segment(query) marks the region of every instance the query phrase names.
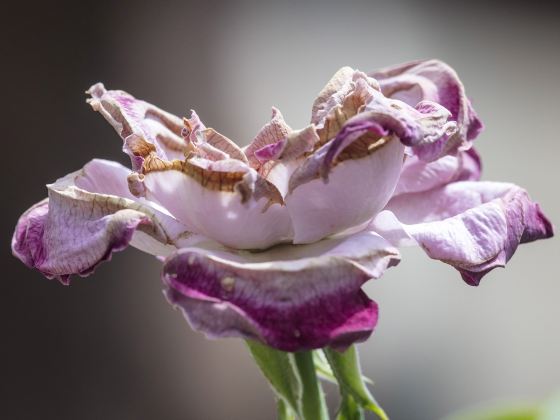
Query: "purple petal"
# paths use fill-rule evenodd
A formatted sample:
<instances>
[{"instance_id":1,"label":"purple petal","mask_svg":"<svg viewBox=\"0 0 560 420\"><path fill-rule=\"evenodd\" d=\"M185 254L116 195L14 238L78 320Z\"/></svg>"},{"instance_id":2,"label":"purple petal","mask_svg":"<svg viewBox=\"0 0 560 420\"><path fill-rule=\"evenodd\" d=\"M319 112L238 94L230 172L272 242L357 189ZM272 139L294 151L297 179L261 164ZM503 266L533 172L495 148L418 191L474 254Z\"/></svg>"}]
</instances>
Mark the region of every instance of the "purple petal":
<instances>
[{"instance_id":1,"label":"purple petal","mask_svg":"<svg viewBox=\"0 0 560 420\"><path fill-rule=\"evenodd\" d=\"M341 154L345 150L351 145L363 136L368 136L376 140L378 140L389 135L389 132L383 127L375 121L366 120L353 124L350 122L345 124L336 137L329 145L324 159L321 164L321 176L326 180L330 171L336 160Z\"/></svg>"},{"instance_id":2,"label":"purple petal","mask_svg":"<svg viewBox=\"0 0 560 420\"><path fill-rule=\"evenodd\" d=\"M152 206L134 201L128 191L126 176L130 171L115 162L96 160L86 165L82 170L69 175L48 186L49 198L35 205L22 215L18 222L12 241L12 252L28 266L38 269L49 278L58 278L66 284L70 274L89 275L100 262L110 259L112 253L126 248L130 243L143 250L158 255L169 255L189 234L184 227L170 216Z\"/></svg>"},{"instance_id":3,"label":"purple petal","mask_svg":"<svg viewBox=\"0 0 560 420\"><path fill-rule=\"evenodd\" d=\"M363 341L370 335L377 321L377 305L360 289L367 279L379 277L385 269L399 262L398 252L379 236L368 232L344 238L326 240L310 245L299 246L287 245L275 247L263 252L210 251L199 248L182 249L168 258L164 266L163 280L168 287L167 295L171 303L182 310L193 328L211 337L239 336L257 339L273 347L286 351L293 351L331 346L343 348L357 341Z\"/></svg>"},{"instance_id":4,"label":"purple petal","mask_svg":"<svg viewBox=\"0 0 560 420\"><path fill-rule=\"evenodd\" d=\"M427 100L438 103L451 112L451 120L457 122L458 131L448 139L441 139L432 148L438 149L441 154L453 154L459 149L467 149L483 128L481 123L466 96L464 87L455 71L448 65L438 60L428 60L406 63L371 73L379 82L382 91L386 96L404 101L412 106L416 106L419 102Z\"/></svg>"},{"instance_id":5,"label":"purple petal","mask_svg":"<svg viewBox=\"0 0 560 420\"><path fill-rule=\"evenodd\" d=\"M268 144L259 149L254 152L254 155L261 164L271 160L276 160L279 158L286 147L287 142L287 138L285 138L280 140L275 143Z\"/></svg>"},{"instance_id":6,"label":"purple petal","mask_svg":"<svg viewBox=\"0 0 560 420\"><path fill-rule=\"evenodd\" d=\"M421 102L414 108L400 101L389 99L377 93L372 101L367 104L363 113L354 118L366 119L376 122L396 135L404 145L410 146L415 154L427 161L434 160L441 156L441 146L456 132L456 123L448 121L449 111L434 102Z\"/></svg>"},{"instance_id":7,"label":"purple petal","mask_svg":"<svg viewBox=\"0 0 560 420\"><path fill-rule=\"evenodd\" d=\"M503 267L513 255L519 244L553 236L553 227L537 204L530 200L526 191L512 184L489 182L473 182L465 181L453 183L426 192L403 194L392 199L386 208L389 212L382 212L372 224L372 229L395 243L405 244L411 240L420 245L430 257L450 264L460 271L463 278L468 284L477 285L485 274L496 267Z\"/></svg>"}]
</instances>

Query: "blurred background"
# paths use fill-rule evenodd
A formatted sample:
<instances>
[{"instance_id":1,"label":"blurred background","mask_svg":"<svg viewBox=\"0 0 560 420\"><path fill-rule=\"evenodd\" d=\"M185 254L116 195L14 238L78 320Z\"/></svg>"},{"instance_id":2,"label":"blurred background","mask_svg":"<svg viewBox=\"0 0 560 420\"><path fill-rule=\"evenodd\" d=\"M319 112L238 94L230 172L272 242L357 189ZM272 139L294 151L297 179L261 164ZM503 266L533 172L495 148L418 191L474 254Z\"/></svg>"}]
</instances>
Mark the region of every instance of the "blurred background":
<instances>
[{"instance_id":1,"label":"blurred background","mask_svg":"<svg viewBox=\"0 0 560 420\"><path fill-rule=\"evenodd\" d=\"M307 123L315 95L338 68L346 64L365 71L418 58L441 58L457 69L486 128L476 144L484 159L484 179L515 182L527 188L558 227L560 223L558 122L560 90L560 27L556 10L542 6L467 2L453 6L450 2L386 2L186 2L42 2L13 4L2 12L2 131L5 157L2 161L2 257L0 363L0 419L272 419L276 415L272 395L240 340L209 341L193 331L162 296L158 261L133 249L120 253L86 279L76 278L70 288L45 279L10 256L9 241L19 214L47 194L44 184L77 169L96 156L128 163L117 134L85 104L85 89L101 80L108 88L122 89L182 116L194 107L204 121L238 142L245 145L269 118L272 104L280 108L289 124L298 128ZM466 285L451 267L427 259L420 250L404 250L402 264L366 287L368 294L381 305L380 322L372 338L360 347L364 370L376 382L373 392L394 420L436 420L453 410L490 401L540 399L560 389L560 285L558 273L559 241L555 239L522 246L506 269L493 270L477 289ZM331 406L336 404L336 389L328 388Z\"/></svg>"}]
</instances>

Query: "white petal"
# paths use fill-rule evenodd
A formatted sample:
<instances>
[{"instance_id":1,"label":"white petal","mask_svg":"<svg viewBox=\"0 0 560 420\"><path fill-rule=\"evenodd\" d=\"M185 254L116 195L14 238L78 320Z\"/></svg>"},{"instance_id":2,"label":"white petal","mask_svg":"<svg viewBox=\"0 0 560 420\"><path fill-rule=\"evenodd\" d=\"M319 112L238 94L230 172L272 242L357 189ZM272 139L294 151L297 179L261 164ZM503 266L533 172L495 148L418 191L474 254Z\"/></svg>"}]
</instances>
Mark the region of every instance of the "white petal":
<instances>
[{"instance_id":1,"label":"white petal","mask_svg":"<svg viewBox=\"0 0 560 420\"><path fill-rule=\"evenodd\" d=\"M144 177L144 184L146 188L146 197L157 201L167 209L178 219L194 231L228 246L244 249L261 249L290 239L292 234L290 218L281 196L273 185L260 178L256 171L238 160L226 160L213 162L197 158L184 162L177 161L161 170L147 171Z\"/></svg>"},{"instance_id":2,"label":"white petal","mask_svg":"<svg viewBox=\"0 0 560 420\"><path fill-rule=\"evenodd\" d=\"M386 204L392 195L400 174L404 153L404 145L396 138L392 138L386 145L369 155L358 159L348 159L338 163L330 172L327 183L319 177L296 187L286 197L286 204L291 217L294 229L294 243L310 243L332 234L360 224L375 216ZM315 155L320 156L319 150Z\"/></svg>"}]
</instances>

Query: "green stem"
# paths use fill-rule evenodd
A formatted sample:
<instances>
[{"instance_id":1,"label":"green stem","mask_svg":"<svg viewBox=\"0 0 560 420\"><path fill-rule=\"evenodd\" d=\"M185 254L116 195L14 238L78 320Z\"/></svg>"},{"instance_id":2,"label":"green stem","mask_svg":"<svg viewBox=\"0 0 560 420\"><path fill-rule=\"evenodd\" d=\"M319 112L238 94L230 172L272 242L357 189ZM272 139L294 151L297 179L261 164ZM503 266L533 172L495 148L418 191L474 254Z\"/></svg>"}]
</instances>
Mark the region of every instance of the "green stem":
<instances>
[{"instance_id":1,"label":"green stem","mask_svg":"<svg viewBox=\"0 0 560 420\"><path fill-rule=\"evenodd\" d=\"M323 392L319 384L315 370L314 360L311 351L299 352L294 353L294 360L301 379L302 387L301 408L302 414L305 420L328 420L328 413Z\"/></svg>"},{"instance_id":2,"label":"green stem","mask_svg":"<svg viewBox=\"0 0 560 420\"><path fill-rule=\"evenodd\" d=\"M278 398L277 405L277 419L280 420L297 420L293 412L290 408L282 398Z\"/></svg>"},{"instance_id":3,"label":"green stem","mask_svg":"<svg viewBox=\"0 0 560 420\"><path fill-rule=\"evenodd\" d=\"M327 348L323 349L340 387L341 393L343 399L343 404L347 404L345 408L346 410L350 407L344 399L351 395L358 407L374 412L381 420L389 420L387 415L381 407L376 401L368 389L362 375L357 350L355 346L350 346L346 351L340 352Z\"/></svg>"}]
</instances>

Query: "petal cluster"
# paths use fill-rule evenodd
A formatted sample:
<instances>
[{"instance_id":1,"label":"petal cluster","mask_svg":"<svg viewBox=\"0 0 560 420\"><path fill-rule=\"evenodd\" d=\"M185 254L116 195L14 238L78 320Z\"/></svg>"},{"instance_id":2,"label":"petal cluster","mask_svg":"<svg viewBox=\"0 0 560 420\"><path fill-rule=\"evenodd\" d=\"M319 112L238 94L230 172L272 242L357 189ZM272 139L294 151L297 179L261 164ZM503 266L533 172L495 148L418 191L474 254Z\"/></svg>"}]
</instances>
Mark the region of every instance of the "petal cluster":
<instances>
[{"instance_id":1,"label":"petal cluster","mask_svg":"<svg viewBox=\"0 0 560 420\"><path fill-rule=\"evenodd\" d=\"M481 162L471 144L482 128L456 73L443 62L434 60L409 63L368 74L346 67L338 71L319 94L312 107L309 126L293 130L275 107L270 120L243 149L214 128L208 128L193 110L189 118L180 118L123 92L108 90L101 84L91 86L89 104L115 128L131 161L130 169L109 161L93 160L82 169L48 185L48 197L21 215L12 242L13 254L48 277L67 282L71 274L86 275L113 253L130 245L164 258L163 279L169 301L182 310L193 327L213 337L238 336L254 338L274 347L290 351L328 346L343 348L370 335L377 321L378 307L360 288L366 280L380 277L385 269L399 262L398 246L420 245L429 256L457 267L466 283L477 285L485 273L508 262L519 244L552 236L552 225L523 189L512 184L480 182Z\"/></svg>"}]
</instances>

